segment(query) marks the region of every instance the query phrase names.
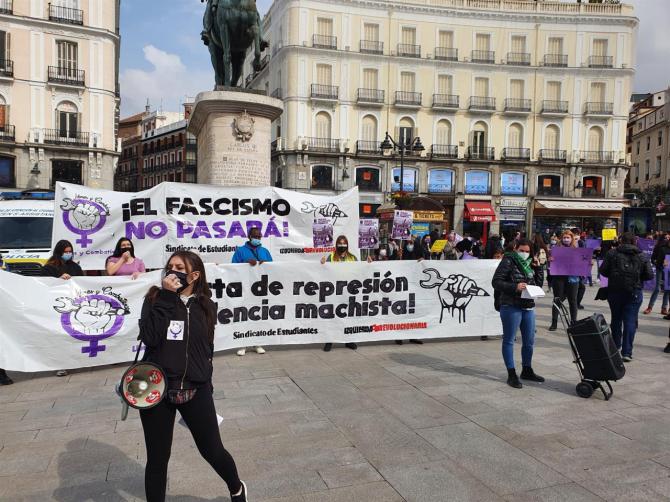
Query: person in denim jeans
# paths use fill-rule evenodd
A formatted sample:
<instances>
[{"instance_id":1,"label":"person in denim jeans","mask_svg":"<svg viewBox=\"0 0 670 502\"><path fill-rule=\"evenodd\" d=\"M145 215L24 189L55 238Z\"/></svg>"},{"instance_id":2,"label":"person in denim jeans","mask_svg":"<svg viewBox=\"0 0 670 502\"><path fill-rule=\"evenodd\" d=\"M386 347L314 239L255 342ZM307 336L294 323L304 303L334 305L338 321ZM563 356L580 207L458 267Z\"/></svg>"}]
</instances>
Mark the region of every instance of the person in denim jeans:
<instances>
[{"instance_id":1,"label":"person in denim jeans","mask_svg":"<svg viewBox=\"0 0 670 502\"><path fill-rule=\"evenodd\" d=\"M652 253L651 260L656 270L655 287L649 300L648 307L642 312L646 315L651 313L660 292L663 291L661 315L668 316L668 306L670 302L670 290L665 290L664 277L664 268L668 266L665 261L665 257L670 254L670 234L663 233L658 238L656 244Z\"/></svg>"},{"instance_id":2,"label":"person in denim jeans","mask_svg":"<svg viewBox=\"0 0 670 502\"><path fill-rule=\"evenodd\" d=\"M514 360L514 344L516 332L520 329L522 337L522 366L521 379L537 382L544 382L544 378L536 374L532 368L532 360L535 332L535 302L531 299L522 298L522 294L528 285L540 285L543 281L543 270L536 258L531 257L531 242L523 237L515 242L513 251L506 252L495 272L492 281L503 327L502 355L508 372L507 384L515 388L523 388L517 375Z\"/></svg>"},{"instance_id":3,"label":"person in denim jeans","mask_svg":"<svg viewBox=\"0 0 670 502\"><path fill-rule=\"evenodd\" d=\"M614 342L621 351L623 360L627 362L632 362L633 344L638 322L638 315L643 299L642 288L643 282L653 278L653 270L649 258L645 256L635 244L636 239L633 233L628 232L622 235L619 246L608 253L600 268L600 274L609 279L608 290L608 301L611 312L611 321L610 325Z\"/></svg>"}]
</instances>

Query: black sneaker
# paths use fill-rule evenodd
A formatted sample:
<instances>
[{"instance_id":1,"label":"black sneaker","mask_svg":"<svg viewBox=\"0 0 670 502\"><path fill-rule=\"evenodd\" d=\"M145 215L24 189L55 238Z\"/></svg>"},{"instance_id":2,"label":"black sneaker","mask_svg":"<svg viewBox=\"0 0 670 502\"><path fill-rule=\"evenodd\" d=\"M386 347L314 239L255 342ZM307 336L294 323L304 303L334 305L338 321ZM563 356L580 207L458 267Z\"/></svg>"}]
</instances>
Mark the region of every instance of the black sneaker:
<instances>
[{"instance_id":1,"label":"black sneaker","mask_svg":"<svg viewBox=\"0 0 670 502\"><path fill-rule=\"evenodd\" d=\"M246 485L244 481L240 481L242 485L242 492L238 495L231 495L231 502L248 502L247 493L247 489Z\"/></svg>"},{"instance_id":2,"label":"black sneaker","mask_svg":"<svg viewBox=\"0 0 670 502\"><path fill-rule=\"evenodd\" d=\"M323 348L323 351L327 352L331 351L333 343L326 343Z\"/></svg>"},{"instance_id":3,"label":"black sneaker","mask_svg":"<svg viewBox=\"0 0 670 502\"><path fill-rule=\"evenodd\" d=\"M583 310L586 308L582 305L578 305L578 310Z\"/></svg>"},{"instance_id":4,"label":"black sneaker","mask_svg":"<svg viewBox=\"0 0 670 502\"><path fill-rule=\"evenodd\" d=\"M548 327L548 331L557 331L557 325L555 324L551 324L549 328Z\"/></svg>"},{"instance_id":5,"label":"black sneaker","mask_svg":"<svg viewBox=\"0 0 670 502\"><path fill-rule=\"evenodd\" d=\"M4 369L0 369L0 385L10 385L14 383L12 379L7 375Z\"/></svg>"},{"instance_id":6,"label":"black sneaker","mask_svg":"<svg viewBox=\"0 0 670 502\"><path fill-rule=\"evenodd\" d=\"M423 344L424 342L422 340L416 339L410 339L410 342L414 344Z\"/></svg>"},{"instance_id":7,"label":"black sneaker","mask_svg":"<svg viewBox=\"0 0 670 502\"><path fill-rule=\"evenodd\" d=\"M545 382L544 378L536 374L535 373L531 367L524 367L522 370L520 377L522 379L536 382L540 383Z\"/></svg>"},{"instance_id":8,"label":"black sneaker","mask_svg":"<svg viewBox=\"0 0 670 502\"><path fill-rule=\"evenodd\" d=\"M508 369L508 375L507 384L512 387L514 388L521 389L523 386L518 377L516 373L515 369Z\"/></svg>"},{"instance_id":9,"label":"black sneaker","mask_svg":"<svg viewBox=\"0 0 670 502\"><path fill-rule=\"evenodd\" d=\"M346 343L345 346L346 347L352 350L357 350L357 344L352 342L350 343Z\"/></svg>"},{"instance_id":10,"label":"black sneaker","mask_svg":"<svg viewBox=\"0 0 670 502\"><path fill-rule=\"evenodd\" d=\"M395 340L395 343L399 345L402 345L403 344L403 340Z\"/></svg>"},{"instance_id":11,"label":"black sneaker","mask_svg":"<svg viewBox=\"0 0 670 502\"><path fill-rule=\"evenodd\" d=\"M668 343L664 349L664 353L670 353L670 343Z\"/></svg>"},{"instance_id":12,"label":"black sneaker","mask_svg":"<svg viewBox=\"0 0 670 502\"><path fill-rule=\"evenodd\" d=\"M623 355L622 358L623 362L629 363L627 362L632 362L633 359L632 356L627 355Z\"/></svg>"}]
</instances>

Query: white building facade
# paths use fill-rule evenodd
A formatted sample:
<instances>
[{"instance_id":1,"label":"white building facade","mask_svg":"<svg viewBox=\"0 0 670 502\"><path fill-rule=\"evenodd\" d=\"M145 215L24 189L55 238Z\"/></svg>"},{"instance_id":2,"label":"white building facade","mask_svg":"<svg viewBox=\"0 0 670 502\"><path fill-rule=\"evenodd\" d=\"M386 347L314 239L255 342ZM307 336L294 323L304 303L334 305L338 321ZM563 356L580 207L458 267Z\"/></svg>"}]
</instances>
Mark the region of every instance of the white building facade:
<instances>
[{"instance_id":1,"label":"white building facade","mask_svg":"<svg viewBox=\"0 0 670 502\"><path fill-rule=\"evenodd\" d=\"M119 0L0 0L0 187L21 189L54 187L56 181L64 181L112 190L114 172L118 158L117 135L119 100Z\"/></svg>"},{"instance_id":2,"label":"white building facade","mask_svg":"<svg viewBox=\"0 0 670 502\"><path fill-rule=\"evenodd\" d=\"M426 150L406 156L403 163L403 191L426 195L442 203L446 213L446 226L476 233L484 220L491 223L486 230L542 231L563 221L566 225L598 228L620 218L626 174L626 129L638 23L631 6L620 5L508 0L335 0L327 2L304 0L275 0L264 20L264 31L271 47L261 71L247 74L246 85L283 99L286 111L273 129L273 176L284 188L327 193L339 192L357 184L361 192L361 216L366 216L400 188L400 157L382 155L378 148L387 131L396 140L419 137ZM486 206L490 215L472 217L474 206Z\"/></svg>"}]
</instances>

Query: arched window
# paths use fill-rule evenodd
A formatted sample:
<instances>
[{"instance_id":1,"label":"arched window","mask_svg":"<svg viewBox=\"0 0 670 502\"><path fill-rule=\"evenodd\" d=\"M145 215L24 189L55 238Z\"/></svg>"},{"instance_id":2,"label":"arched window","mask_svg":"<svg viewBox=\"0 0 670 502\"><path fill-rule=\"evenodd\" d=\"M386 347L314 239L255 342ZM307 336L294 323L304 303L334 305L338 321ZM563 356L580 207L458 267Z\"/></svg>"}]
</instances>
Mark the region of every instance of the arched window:
<instances>
[{"instance_id":1,"label":"arched window","mask_svg":"<svg viewBox=\"0 0 670 502\"><path fill-rule=\"evenodd\" d=\"M403 177L403 184L402 191L407 192L417 192L418 190L417 170L413 168L404 168ZM400 182L401 168L393 168L393 181L391 190L394 192L401 191Z\"/></svg>"},{"instance_id":2,"label":"arched window","mask_svg":"<svg viewBox=\"0 0 670 502\"><path fill-rule=\"evenodd\" d=\"M376 117L371 115L367 115L362 119L361 130L361 139L366 142L369 142L375 145L378 141L377 121Z\"/></svg>"},{"instance_id":3,"label":"arched window","mask_svg":"<svg viewBox=\"0 0 670 502\"><path fill-rule=\"evenodd\" d=\"M501 195L526 195L526 176L524 173L516 172L501 172Z\"/></svg>"},{"instance_id":4,"label":"arched window","mask_svg":"<svg viewBox=\"0 0 670 502\"><path fill-rule=\"evenodd\" d=\"M453 170L445 169L431 169L428 173L428 193L453 193L454 191L455 178Z\"/></svg>"},{"instance_id":5,"label":"arched window","mask_svg":"<svg viewBox=\"0 0 670 502\"><path fill-rule=\"evenodd\" d=\"M593 175L588 176L584 176L582 179L582 196L587 197L591 196L605 197L604 176Z\"/></svg>"},{"instance_id":6,"label":"arched window","mask_svg":"<svg viewBox=\"0 0 670 502\"><path fill-rule=\"evenodd\" d=\"M331 131L332 123L331 118L329 114L325 112L320 112L316 114L315 121L315 137L323 139L331 139Z\"/></svg>"},{"instance_id":7,"label":"arched window","mask_svg":"<svg viewBox=\"0 0 670 502\"><path fill-rule=\"evenodd\" d=\"M491 174L489 171L479 170L470 170L465 172L465 194L491 194Z\"/></svg>"},{"instance_id":8,"label":"arched window","mask_svg":"<svg viewBox=\"0 0 670 502\"><path fill-rule=\"evenodd\" d=\"M311 187L312 189L331 190L333 189L333 167L329 165L312 165Z\"/></svg>"},{"instance_id":9,"label":"arched window","mask_svg":"<svg viewBox=\"0 0 670 502\"><path fill-rule=\"evenodd\" d=\"M380 180L380 170L378 167L366 166L361 166L356 168L356 184L360 190L369 191L381 191Z\"/></svg>"},{"instance_id":10,"label":"arched window","mask_svg":"<svg viewBox=\"0 0 670 502\"><path fill-rule=\"evenodd\" d=\"M440 120L436 126L436 133L435 144L440 145L451 145L451 123L447 120Z\"/></svg>"},{"instance_id":11,"label":"arched window","mask_svg":"<svg viewBox=\"0 0 670 502\"><path fill-rule=\"evenodd\" d=\"M587 140L587 151L585 155L585 160L588 162L602 162L604 154L603 150L604 140L604 134L603 129L597 126L589 128Z\"/></svg>"},{"instance_id":12,"label":"arched window","mask_svg":"<svg viewBox=\"0 0 670 502\"><path fill-rule=\"evenodd\" d=\"M486 155L488 144L488 127L486 123L481 121L479 121L474 124L471 134L469 152L469 156L472 158L486 158L485 153Z\"/></svg>"},{"instance_id":13,"label":"arched window","mask_svg":"<svg viewBox=\"0 0 670 502\"><path fill-rule=\"evenodd\" d=\"M515 123L509 126L508 135L507 147L511 149L521 149L523 146L523 127L519 123Z\"/></svg>"},{"instance_id":14,"label":"arched window","mask_svg":"<svg viewBox=\"0 0 670 502\"><path fill-rule=\"evenodd\" d=\"M409 117L404 117L399 121L398 132L398 139L401 144L409 144L416 133L414 129L414 121Z\"/></svg>"},{"instance_id":15,"label":"arched window","mask_svg":"<svg viewBox=\"0 0 670 502\"><path fill-rule=\"evenodd\" d=\"M76 139L77 133L81 127L80 122L80 115L75 105L71 102L67 101L62 101L57 107L55 113L55 123L59 139L60 138L65 138Z\"/></svg>"},{"instance_id":16,"label":"arched window","mask_svg":"<svg viewBox=\"0 0 670 502\"><path fill-rule=\"evenodd\" d=\"M562 196L562 175L557 175L547 174L545 175L539 175L537 179L537 195L544 196Z\"/></svg>"},{"instance_id":17,"label":"arched window","mask_svg":"<svg viewBox=\"0 0 670 502\"><path fill-rule=\"evenodd\" d=\"M560 130L558 126L553 124L545 127L544 138L544 149L554 152L560 149Z\"/></svg>"}]
</instances>

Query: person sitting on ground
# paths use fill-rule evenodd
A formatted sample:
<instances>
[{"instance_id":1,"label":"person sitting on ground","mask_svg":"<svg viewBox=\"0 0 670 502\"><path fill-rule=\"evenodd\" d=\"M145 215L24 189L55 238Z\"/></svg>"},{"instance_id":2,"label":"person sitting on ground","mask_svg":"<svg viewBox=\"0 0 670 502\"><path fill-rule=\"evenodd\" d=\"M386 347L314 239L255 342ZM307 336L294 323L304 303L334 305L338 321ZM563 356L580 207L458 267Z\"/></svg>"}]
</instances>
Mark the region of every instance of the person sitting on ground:
<instances>
[{"instance_id":1,"label":"person sitting on ground","mask_svg":"<svg viewBox=\"0 0 670 502\"><path fill-rule=\"evenodd\" d=\"M107 258L105 267L108 275L113 276L130 276L133 280L146 271L143 261L139 258L135 257L134 246L131 240L121 237L117 242L113 255Z\"/></svg>"}]
</instances>

